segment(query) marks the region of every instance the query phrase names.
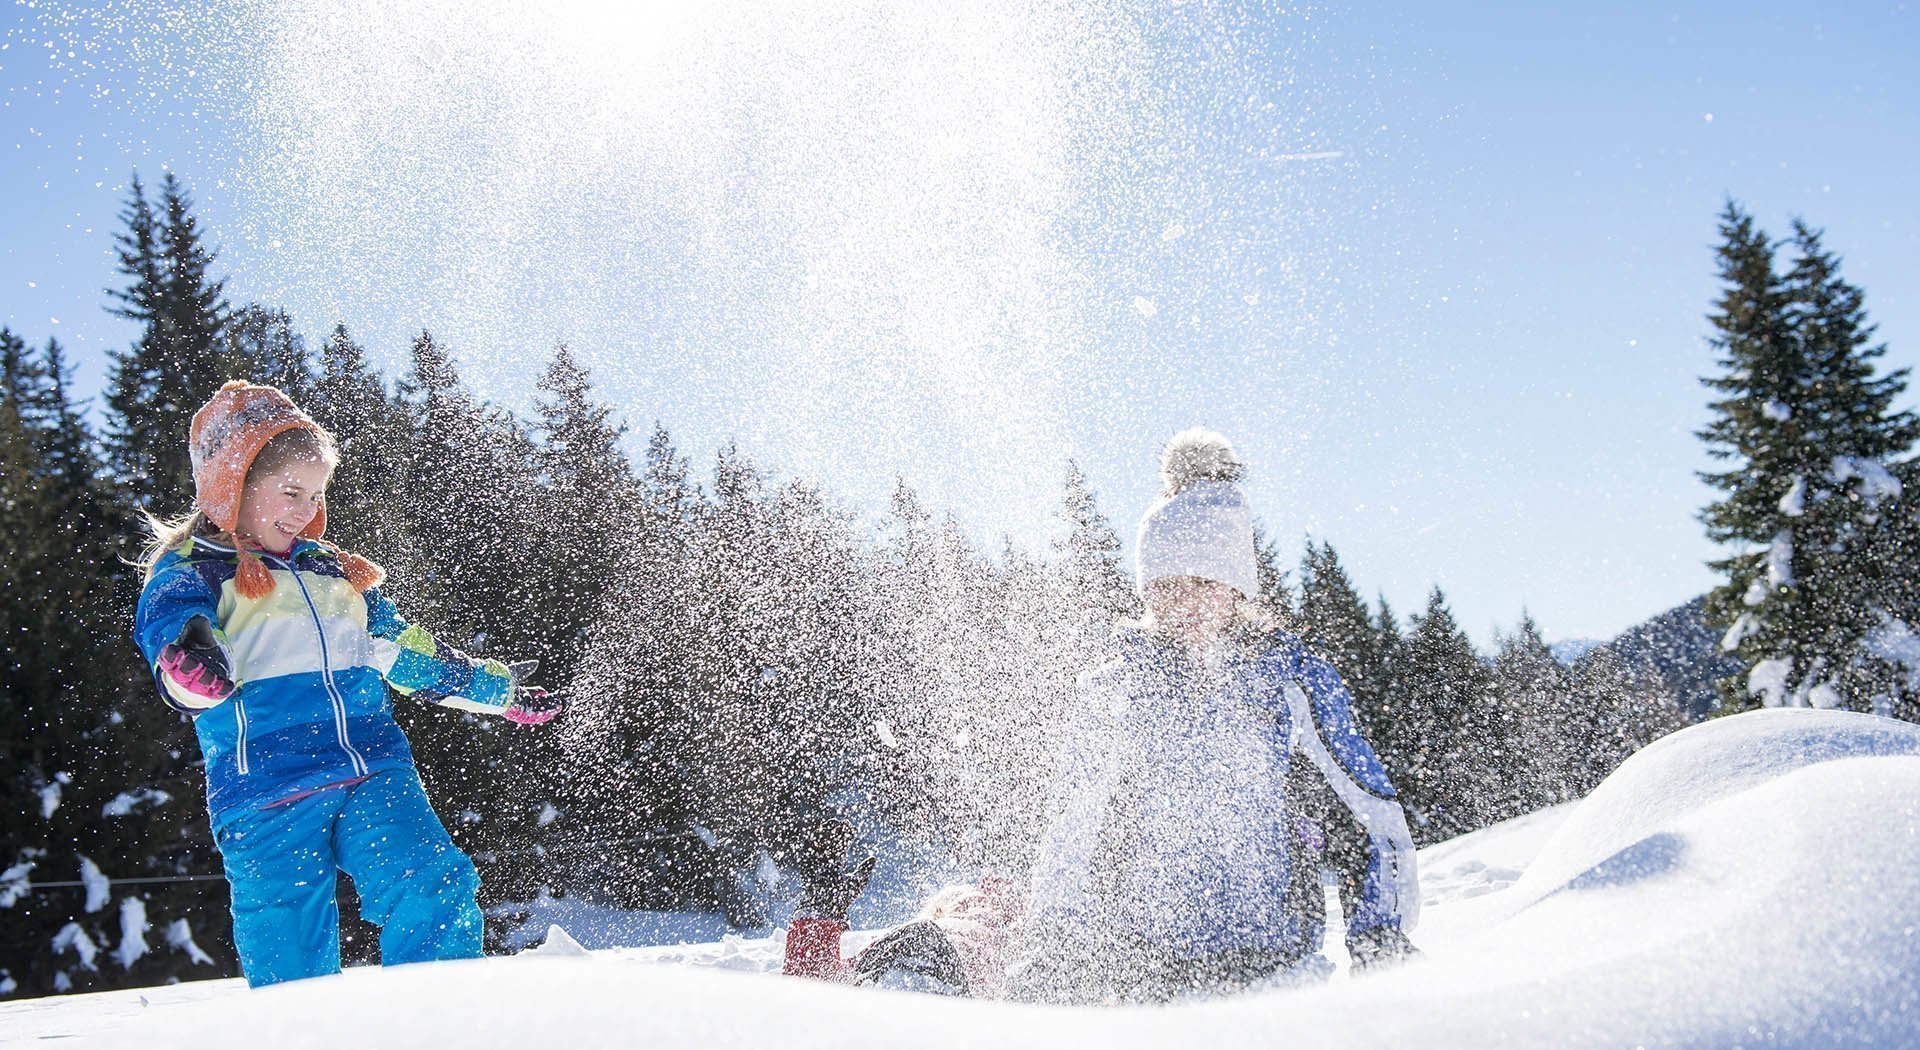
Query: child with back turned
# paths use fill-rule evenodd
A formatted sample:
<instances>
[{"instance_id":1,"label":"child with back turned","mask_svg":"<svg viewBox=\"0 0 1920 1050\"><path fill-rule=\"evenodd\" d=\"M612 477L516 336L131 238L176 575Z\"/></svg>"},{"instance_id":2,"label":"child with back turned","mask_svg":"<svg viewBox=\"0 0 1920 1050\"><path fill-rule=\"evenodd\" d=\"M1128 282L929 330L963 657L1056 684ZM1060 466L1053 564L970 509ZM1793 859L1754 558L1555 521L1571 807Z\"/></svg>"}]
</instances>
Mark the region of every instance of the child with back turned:
<instances>
[{"instance_id":1,"label":"child with back turned","mask_svg":"<svg viewBox=\"0 0 1920 1050\"><path fill-rule=\"evenodd\" d=\"M406 622L379 589L385 574L376 564L325 542L327 485L339 457L330 435L276 388L229 382L194 416L189 437L195 492L194 512L176 521L150 520L152 535L144 562L147 578L136 612L135 636L166 702L192 716L203 755L212 828L232 891L234 938L244 975L253 986L337 972L340 965L336 870L354 878L364 917L380 926L383 964L472 957L481 953L482 917L476 902L479 876L432 811L389 700L388 689L444 705L539 725L559 713L558 699L518 680L529 667L467 657Z\"/></svg>"}]
</instances>

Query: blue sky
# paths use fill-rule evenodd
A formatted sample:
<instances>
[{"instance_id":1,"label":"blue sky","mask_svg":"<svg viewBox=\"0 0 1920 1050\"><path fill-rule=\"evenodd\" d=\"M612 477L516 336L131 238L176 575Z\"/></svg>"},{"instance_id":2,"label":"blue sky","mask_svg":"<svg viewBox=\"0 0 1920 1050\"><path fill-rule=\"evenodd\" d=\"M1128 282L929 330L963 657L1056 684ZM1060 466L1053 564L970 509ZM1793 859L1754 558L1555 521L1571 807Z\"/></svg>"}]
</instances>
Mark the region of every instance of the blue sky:
<instances>
[{"instance_id":1,"label":"blue sky","mask_svg":"<svg viewBox=\"0 0 1920 1050\"><path fill-rule=\"evenodd\" d=\"M819 6L812 17L735 5L544 5L537 14L490 6L223 3L186 12L125 3L10 5L0 16L0 321L32 340L60 337L93 387L130 331L104 313L115 221L129 172L177 171L192 188L236 297L284 304L313 337L344 319L391 375L422 326L450 342L486 395L518 407L553 342L567 340L637 430L659 418L699 461L730 437L780 476L814 475L859 511L876 510L897 472L981 539L1041 544L1066 457L1078 458L1124 537L1153 492L1157 443L1194 422L1223 429L1255 465L1249 492L1262 519L1290 546L1306 533L1333 541L1361 585L1411 613L1436 582L1482 644L1529 608L1550 638L1605 637L1708 588L1698 482L1715 215L1732 194L1778 235L1797 214L1826 229L1899 367L1920 359L1920 218L1907 193L1920 144L1920 34L1910 5L1447 5L1349 5L1256 12L1111 3L1037 14L1011 3L948 12Z\"/></svg>"}]
</instances>

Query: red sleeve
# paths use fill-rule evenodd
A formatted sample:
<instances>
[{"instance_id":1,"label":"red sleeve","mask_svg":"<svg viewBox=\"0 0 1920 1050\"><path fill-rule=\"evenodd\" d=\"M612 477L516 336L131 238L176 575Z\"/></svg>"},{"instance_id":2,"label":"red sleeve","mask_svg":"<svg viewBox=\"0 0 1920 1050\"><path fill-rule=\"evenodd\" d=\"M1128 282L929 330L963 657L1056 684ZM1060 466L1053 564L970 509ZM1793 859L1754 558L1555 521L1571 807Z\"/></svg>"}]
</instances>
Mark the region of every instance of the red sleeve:
<instances>
[{"instance_id":1,"label":"red sleeve","mask_svg":"<svg viewBox=\"0 0 1920 1050\"><path fill-rule=\"evenodd\" d=\"M846 928L843 924L819 918L796 918L790 923L785 940L785 962L782 973L830 981L844 981L850 968L840 955L840 939Z\"/></svg>"}]
</instances>

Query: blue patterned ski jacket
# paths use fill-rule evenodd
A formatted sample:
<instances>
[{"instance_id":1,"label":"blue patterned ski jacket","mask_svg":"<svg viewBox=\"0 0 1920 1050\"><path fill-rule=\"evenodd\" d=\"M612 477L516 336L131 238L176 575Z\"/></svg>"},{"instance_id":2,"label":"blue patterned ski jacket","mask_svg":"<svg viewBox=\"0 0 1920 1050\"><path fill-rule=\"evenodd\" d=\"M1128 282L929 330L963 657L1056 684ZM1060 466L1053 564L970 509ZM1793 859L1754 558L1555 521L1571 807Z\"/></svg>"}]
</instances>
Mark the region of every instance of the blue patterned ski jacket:
<instances>
[{"instance_id":1,"label":"blue patterned ski jacket","mask_svg":"<svg viewBox=\"0 0 1920 1050\"><path fill-rule=\"evenodd\" d=\"M134 634L164 700L192 716L205 762L209 809L214 818L239 808L266 805L385 769L413 766L408 744L393 716L388 689L464 710L500 713L513 699L512 675L500 661L475 659L437 642L425 630L409 625L377 587L357 592L328 547L299 539L286 557L261 556L276 584L264 599L243 598L234 587L237 564L234 549L198 536L160 558L138 601ZM229 654L238 690L215 706L175 686L157 664L161 651L195 615L208 617Z\"/></svg>"},{"instance_id":2,"label":"blue patterned ski jacket","mask_svg":"<svg viewBox=\"0 0 1920 1050\"><path fill-rule=\"evenodd\" d=\"M1148 943L1178 959L1249 948L1300 956L1320 948L1320 918L1289 909L1289 882L1299 843L1286 791L1298 763L1310 763L1337 800L1328 818L1350 819L1365 844L1353 852L1351 879L1358 893L1344 894L1350 936L1386 924L1410 931L1419 916L1415 855L1405 817L1382 765L1355 726L1347 692L1335 670L1290 634L1275 631L1229 649L1221 665L1208 669L1165 640L1135 629L1116 634L1108 661L1083 676L1033 873L1029 910L1039 929L1102 930Z\"/></svg>"}]
</instances>

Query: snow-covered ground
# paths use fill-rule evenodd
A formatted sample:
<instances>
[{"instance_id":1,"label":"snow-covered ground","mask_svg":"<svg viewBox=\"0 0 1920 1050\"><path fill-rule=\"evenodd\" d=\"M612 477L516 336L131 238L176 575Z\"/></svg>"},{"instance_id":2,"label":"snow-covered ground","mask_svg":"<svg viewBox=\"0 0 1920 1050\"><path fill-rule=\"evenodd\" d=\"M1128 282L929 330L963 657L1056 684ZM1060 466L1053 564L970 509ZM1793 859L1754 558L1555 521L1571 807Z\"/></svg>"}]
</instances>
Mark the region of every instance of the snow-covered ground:
<instances>
[{"instance_id":1,"label":"snow-covered ground","mask_svg":"<svg viewBox=\"0 0 1920 1050\"><path fill-rule=\"evenodd\" d=\"M837 987L778 976L778 937L586 952L562 942L514 957L350 973L249 993L236 980L0 1004L0 1045L184 1047L401 1047L664 1046L732 1047L1186 1046L1920 1046L1920 727L1836 711L1781 710L1717 720L1668 737L1638 754L1584 801L1478 832L1421 852L1426 919L1415 934L1426 959L1364 980L1339 972L1324 985L1158 1008L1059 1008L945 999L905 992Z\"/></svg>"}]
</instances>

